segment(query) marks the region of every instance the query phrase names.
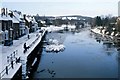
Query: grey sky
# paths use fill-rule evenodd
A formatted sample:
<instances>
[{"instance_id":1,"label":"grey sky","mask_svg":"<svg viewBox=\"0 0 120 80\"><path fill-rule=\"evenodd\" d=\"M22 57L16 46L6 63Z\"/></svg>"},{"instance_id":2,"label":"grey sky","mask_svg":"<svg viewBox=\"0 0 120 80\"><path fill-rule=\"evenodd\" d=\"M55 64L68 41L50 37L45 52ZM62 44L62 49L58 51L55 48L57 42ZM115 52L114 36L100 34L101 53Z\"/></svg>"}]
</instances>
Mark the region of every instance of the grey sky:
<instances>
[{"instance_id":1,"label":"grey sky","mask_svg":"<svg viewBox=\"0 0 120 80\"><path fill-rule=\"evenodd\" d=\"M32 14L36 14L38 13L40 15L50 15L54 16L65 15L78 15L91 16L93 17L99 15L106 15L111 14L117 16L118 12L118 1L120 0L29 0L31 1L27 0L18 0L20 1L12 0L3 0L2 2L2 6L5 7L9 8L10 9L14 9L12 10L16 9L23 12L23 13Z\"/></svg>"}]
</instances>

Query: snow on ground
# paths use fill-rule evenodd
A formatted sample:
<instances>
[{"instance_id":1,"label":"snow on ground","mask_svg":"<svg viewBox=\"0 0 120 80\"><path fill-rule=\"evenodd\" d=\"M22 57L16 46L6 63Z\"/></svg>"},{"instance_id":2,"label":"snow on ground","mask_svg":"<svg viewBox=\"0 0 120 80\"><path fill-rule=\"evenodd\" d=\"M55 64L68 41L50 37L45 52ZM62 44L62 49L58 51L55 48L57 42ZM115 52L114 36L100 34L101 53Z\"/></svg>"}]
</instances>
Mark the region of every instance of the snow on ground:
<instances>
[{"instance_id":1,"label":"snow on ground","mask_svg":"<svg viewBox=\"0 0 120 80\"><path fill-rule=\"evenodd\" d=\"M103 36L107 36L103 33L105 33L105 30L103 29L101 34L100 29L96 28L93 29L90 30L93 31L95 33L99 34Z\"/></svg>"},{"instance_id":2,"label":"snow on ground","mask_svg":"<svg viewBox=\"0 0 120 80\"><path fill-rule=\"evenodd\" d=\"M19 50L23 50L23 44L27 41L29 41L34 40L35 36L36 35L32 33L31 35L30 33L30 38L32 39L28 39L27 36L28 35L26 35L18 40L14 40L13 43L13 45L11 46L2 46L2 57L6 58L5 59L5 61L3 58L2 62L2 65L8 64L6 62L8 61L6 60L8 55L12 54L14 51ZM26 42L28 43L26 43L27 45L27 46L31 43Z\"/></svg>"},{"instance_id":3,"label":"snow on ground","mask_svg":"<svg viewBox=\"0 0 120 80\"><path fill-rule=\"evenodd\" d=\"M49 32L62 30L65 29L63 27L51 26L49 27L47 27L47 31Z\"/></svg>"},{"instance_id":4,"label":"snow on ground","mask_svg":"<svg viewBox=\"0 0 120 80\"><path fill-rule=\"evenodd\" d=\"M67 25L69 26L65 25L60 26L64 28L67 27L69 28L67 29L73 29L77 27L74 25Z\"/></svg>"},{"instance_id":5,"label":"snow on ground","mask_svg":"<svg viewBox=\"0 0 120 80\"><path fill-rule=\"evenodd\" d=\"M62 51L66 48L65 47L62 43L61 45L58 40L54 39L49 39L48 42L49 45L47 45L45 46L46 52L57 52Z\"/></svg>"},{"instance_id":6,"label":"snow on ground","mask_svg":"<svg viewBox=\"0 0 120 80\"><path fill-rule=\"evenodd\" d=\"M54 39L49 39L48 43L49 42L51 44L58 44L59 43L58 40Z\"/></svg>"},{"instance_id":7,"label":"snow on ground","mask_svg":"<svg viewBox=\"0 0 120 80\"><path fill-rule=\"evenodd\" d=\"M0 60L1 58L2 57L3 58L1 62L2 62L0 65L1 65L0 68L0 70L6 69L5 68L9 63L10 65L10 60L8 63L7 60L7 56L10 56L12 54L13 56L13 52L16 51L17 51L17 55L16 53L15 57L21 57L22 55L26 56L29 55L30 51L31 53L31 49L32 51L38 42L39 44L39 40L40 41L42 36L40 32L38 35L38 32L34 32L36 33L31 33L30 35L30 39L28 39L27 35L26 35L22 37L18 39L20 40L15 40L13 41L13 45L9 46L6 46L0 45L1 48L2 46L2 50L0 50L1 51L3 52L0 52L0 54L2 54L2 56L0 55ZM23 46L26 41L27 46L30 46L30 50L29 48L26 53L23 53L24 49ZM9 75L7 76L5 77L8 78L11 76ZM17 68L14 68L15 71ZM12 74L12 70L10 70L11 72ZM15 64L14 66L16 66ZM13 59L14 61L14 58Z\"/></svg>"},{"instance_id":8,"label":"snow on ground","mask_svg":"<svg viewBox=\"0 0 120 80\"><path fill-rule=\"evenodd\" d=\"M10 58L8 63L7 61L7 56L10 56L12 54L13 56L13 52L14 52L18 53L14 56L18 58L19 57L23 55L27 56L28 55L30 54L23 53L24 49L23 46L26 41L27 46L31 45L33 47L29 47L31 48L26 52L29 53L33 50L36 45L41 39L42 35L39 33L38 35L39 30L38 32L32 33L30 35L30 39L28 39L27 35L26 35L22 37L18 39L20 40L15 40L13 41L13 45L9 46L6 46L0 45L0 59L2 63L0 63L0 74L2 70L3 72L3 68L4 70L5 68L9 63L10 65ZM64 50L65 46L61 44L57 44L59 43L55 40L51 41L55 44L50 45L52 46L47 47L48 49L46 50L50 49L49 50L52 48L55 52L56 51ZM49 32L53 31L57 31L62 30L66 27L66 25L64 25L61 27L52 26L45 28L46 27L42 28L41 29L45 31L46 30ZM67 26L69 28L67 29L75 28L75 26ZM10 72L11 74L13 70L16 71L18 67L16 68L15 68L12 70L10 70ZM10 75L6 76L5 74L6 78L8 77L9 79ZM37 39L39 35L40 35L39 39ZM18 66L16 65L14 65L14 67ZM36 41L37 43L33 42ZM13 60L15 59L14 57ZM18 65L19 66L22 64Z\"/></svg>"},{"instance_id":9,"label":"snow on ground","mask_svg":"<svg viewBox=\"0 0 120 80\"><path fill-rule=\"evenodd\" d=\"M56 52L63 51L65 48L65 46L61 44L59 45L51 44L53 45L47 45L46 48L47 53L48 52L53 52L51 51Z\"/></svg>"},{"instance_id":10,"label":"snow on ground","mask_svg":"<svg viewBox=\"0 0 120 80\"><path fill-rule=\"evenodd\" d=\"M60 31L58 30L63 30L67 27L69 29L74 29L76 27L72 25L64 25L57 27L59 26L56 26L50 25L50 27L46 27L46 30L49 32ZM45 30L45 27L40 28L43 30L44 28Z\"/></svg>"},{"instance_id":11,"label":"snow on ground","mask_svg":"<svg viewBox=\"0 0 120 80\"><path fill-rule=\"evenodd\" d=\"M99 29L97 28L93 28L95 29L91 29L92 31L96 33L101 34Z\"/></svg>"},{"instance_id":12,"label":"snow on ground","mask_svg":"<svg viewBox=\"0 0 120 80\"><path fill-rule=\"evenodd\" d=\"M107 31L105 35L105 30L103 28L102 33L100 33L100 29L96 28L90 30L94 31L93 32L101 35L106 38L102 39L103 40L103 44L109 44L107 43L112 44L113 44L112 40L113 38L113 34L115 33L111 33L111 35L107 35L109 34Z\"/></svg>"},{"instance_id":13,"label":"snow on ground","mask_svg":"<svg viewBox=\"0 0 120 80\"><path fill-rule=\"evenodd\" d=\"M9 69L11 70L8 72L12 72L12 74L8 73L10 75L6 75L2 77L5 78L12 78L19 68L20 68L21 64L22 63L18 63L15 65L13 66L17 69ZM4 80L4 79L3 78L3 80Z\"/></svg>"}]
</instances>

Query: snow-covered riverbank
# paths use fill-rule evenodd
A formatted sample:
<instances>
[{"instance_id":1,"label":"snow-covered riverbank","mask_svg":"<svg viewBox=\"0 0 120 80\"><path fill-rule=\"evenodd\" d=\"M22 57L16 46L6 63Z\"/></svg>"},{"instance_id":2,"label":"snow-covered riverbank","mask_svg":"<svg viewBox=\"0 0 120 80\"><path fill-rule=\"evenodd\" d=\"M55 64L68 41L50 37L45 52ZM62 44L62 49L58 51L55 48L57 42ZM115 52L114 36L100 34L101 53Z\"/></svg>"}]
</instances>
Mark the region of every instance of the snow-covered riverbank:
<instances>
[{"instance_id":1,"label":"snow-covered riverbank","mask_svg":"<svg viewBox=\"0 0 120 80\"><path fill-rule=\"evenodd\" d=\"M110 43L111 45L111 43L115 45L116 43L119 44L120 40L120 35L119 37L120 34L119 33L115 34L114 33L113 31L111 34L107 34L109 33L107 31L106 34L104 29L102 30L99 29L101 28L94 28L92 29L91 30L91 31L102 36L103 38L103 43ZM120 49L118 46L117 49Z\"/></svg>"},{"instance_id":2,"label":"snow-covered riverbank","mask_svg":"<svg viewBox=\"0 0 120 80\"><path fill-rule=\"evenodd\" d=\"M58 31L66 29L64 28L71 29L75 29L75 26L73 25L68 25L70 26L65 25L59 26L61 27L57 26L54 26L52 25L48 27L43 27L40 29L44 30L45 29L49 32L51 32Z\"/></svg>"},{"instance_id":3,"label":"snow-covered riverbank","mask_svg":"<svg viewBox=\"0 0 120 80\"><path fill-rule=\"evenodd\" d=\"M118 37L120 34L119 32L116 33L116 35L114 31L110 33L108 31L107 33L105 29L102 29L101 31L101 27L97 27L90 30L93 32L99 34L103 36L109 36L112 40L114 37Z\"/></svg>"},{"instance_id":4,"label":"snow-covered riverbank","mask_svg":"<svg viewBox=\"0 0 120 80\"><path fill-rule=\"evenodd\" d=\"M113 36L105 34L105 30L103 28L102 32L99 28L94 28L90 30L93 32L99 34L104 37L105 36L111 38L113 38Z\"/></svg>"}]
</instances>

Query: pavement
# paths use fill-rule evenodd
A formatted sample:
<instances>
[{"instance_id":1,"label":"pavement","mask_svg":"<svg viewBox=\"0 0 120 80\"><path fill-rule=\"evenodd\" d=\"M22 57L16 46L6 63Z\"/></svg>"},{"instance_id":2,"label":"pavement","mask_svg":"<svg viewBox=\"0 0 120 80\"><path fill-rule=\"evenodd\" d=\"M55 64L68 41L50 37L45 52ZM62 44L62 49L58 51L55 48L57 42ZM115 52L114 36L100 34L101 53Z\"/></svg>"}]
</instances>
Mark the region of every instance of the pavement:
<instances>
[{"instance_id":1,"label":"pavement","mask_svg":"<svg viewBox=\"0 0 120 80\"><path fill-rule=\"evenodd\" d=\"M0 52L1 50L0 55L0 59L2 63L0 63L1 67L0 65L0 73L1 77L9 78L13 76L14 72L15 71L19 68L17 67L20 67L21 63L17 64L14 63L14 69L9 69L8 72L9 75L6 75L6 66L10 65L9 66L8 69L11 65L11 60L16 60L16 57L18 59L20 57L26 55L26 56L30 54L29 53L33 50L36 45L35 42L40 42L38 41L40 37L40 41L42 36L41 33L40 34L38 30L37 32L31 33L29 34L30 36L29 40L27 35L22 36L24 37L19 38L19 40L13 40L13 45L9 46L0 45L0 50L1 48ZM24 50L23 46L24 44L25 42L27 46L31 46L29 47L32 48L33 49L28 49L29 50L25 53L23 52ZM11 72L12 74L10 74Z\"/></svg>"}]
</instances>

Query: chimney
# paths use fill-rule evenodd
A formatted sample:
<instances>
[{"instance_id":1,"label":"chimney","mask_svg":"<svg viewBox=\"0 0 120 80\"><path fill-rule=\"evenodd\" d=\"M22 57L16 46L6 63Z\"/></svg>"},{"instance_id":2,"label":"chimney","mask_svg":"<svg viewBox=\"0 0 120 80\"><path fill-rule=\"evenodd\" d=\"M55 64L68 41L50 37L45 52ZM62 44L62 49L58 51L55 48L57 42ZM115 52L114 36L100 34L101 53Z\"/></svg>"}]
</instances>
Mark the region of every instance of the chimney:
<instances>
[{"instance_id":1,"label":"chimney","mask_svg":"<svg viewBox=\"0 0 120 80\"><path fill-rule=\"evenodd\" d=\"M10 17L13 18L13 14L12 10L10 14L9 12Z\"/></svg>"},{"instance_id":2,"label":"chimney","mask_svg":"<svg viewBox=\"0 0 120 80\"><path fill-rule=\"evenodd\" d=\"M1 8L1 16L5 15L5 8Z\"/></svg>"},{"instance_id":3,"label":"chimney","mask_svg":"<svg viewBox=\"0 0 120 80\"><path fill-rule=\"evenodd\" d=\"M8 14L7 9L6 7L6 18Z\"/></svg>"},{"instance_id":4,"label":"chimney","mask_svg":"<svg viewBox=\"0 0 120 80\"><path fill-rule=\"evenodd\" d=\"M23 15L24 20L26 20L26 14Z\"/></svg>"}]
</instances>

